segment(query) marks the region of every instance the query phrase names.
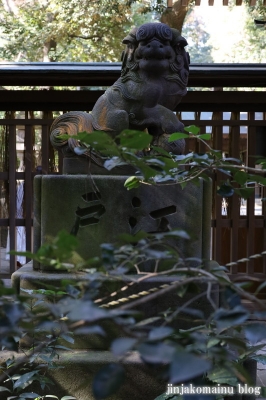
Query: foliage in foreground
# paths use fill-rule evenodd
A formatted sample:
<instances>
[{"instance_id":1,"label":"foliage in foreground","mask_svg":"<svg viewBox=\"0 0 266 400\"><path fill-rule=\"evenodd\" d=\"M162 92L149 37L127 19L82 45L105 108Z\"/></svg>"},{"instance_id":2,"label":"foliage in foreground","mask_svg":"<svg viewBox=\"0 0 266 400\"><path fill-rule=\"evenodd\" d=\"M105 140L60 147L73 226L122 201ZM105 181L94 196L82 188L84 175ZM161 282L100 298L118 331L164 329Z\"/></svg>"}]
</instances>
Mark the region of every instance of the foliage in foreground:
<instances>
[{"instance_id":1,"label":"foliage in foreground","mask_svg":"<svg viewBox=\"0 0 266 400\"><path fill-rule=\"evenodd\" d=\"M189 241L189 233L179 230L149 234L141 231L133 235L124 234L119 237L116 243L101 245L101 257L81 261L76 265L68 263L77 246L77 238L65 232L60 232L53 242L42 246L36 254L26 254L42 264L86 274L86 279L77 283L62 281L60 287L47 287L37 290L22 291L18 294L2 285L0 289L1 297L0 341L2 349L11 351L12 355L1 365L0 390L15 399L44 398L36 389L53 392L51 373L54 368L59 368L57 361L61 351L67 351L74 343L75 335L97 335L108 345L116 361L105 366L94 376L93 391L96 400L107 398L123 384L125 377L124 363L132 351L136 351L148 368L157 373L158 379L177 385L190 382L199 382L211 385L221 384L233 386L240 382L252 383L244 366L246 361L251 359L266 363L266 357L256 353L264 347L260 342L266 338L265 305L257 296L266 286L264 281L259 285L254 295L246 290L251 281L234 283L229 280L226 268L212 261L183 257L178 245L178 240ZM250 194L250 185L265 183L264 178L243 166L239 160L223 158L222 154L208 146L207 154L193 154L177 156L157 147L149 148L151 137L143 132L122 132L117 143L103 133L98 135L82 133L79 137L86 146L91 146L106 156L106 167L110 169L128 161L142 173L129 179L125 184L128 189L142 183L153 184L168 184L179 183L184 186L190 181L196 183L200 176L209 180L209 173L217 170L223 173L226 179L219 187L220 195L225 196L238 192L244 197ZM137 308L164 296L173 294L178 295L183 301L181 306L161 310L157 315L147 318ZM143 294L138 293L137 284L151 278L165 275L172 276L172 283ZM170 137L169 141L191 136L204 141L209 139L208 135L199 133L196 127L187 127L185 133L176 133ZM206 299L212 310L207 317L197 306L197 301ZM124 290L125 285L137 288L134 299L127 297ZM119 336L110 337L108 327L111 323L118 328ZM248 310L242 303L243 299L254 302L255 311ZM114 291L108 295L102 291L102 287L107 282ZM223 301L220 308L214 300L213 295L218 292ZM147 259L152 267L149 272L142 272ZM139 159L135 153L149 147ZM179 328L183 322L189 325L189 329ZM263 168L266 164L265 160L259 160ZM33 382L35 394L31 392Z\"/></svg>"},{"instance_id":2,"label":"foliage in foreground","mask_svg":"<svg viewBox=\"0 0 266 400\"><path fill-rule=\"evenodd\" d=\"M156 185L179 184L184 188L190 182L197 185L200 179L209 180L213 173L220 172L222 177L219 181L218 194L224 197L231 197L235 193L246 200L254 191L255 185L261 186L266 185L266 178L263 176L266 168L266 160L258 156L255 160L256 164L261 166L261 170L245 166L241 160L233 157L225 157L221 151L212 148L208 143L211 139L211 134L206 133L202 134L197 126L192 125L184 128L185 132L178 132L171 135L163 135L161 141L158 145L152 144L153 137L145 132L128 130L121 132L114 141L107 133L98 131L92 133L82 132L75 136L84 147L75 148L77 155L82 155L90 148L95 150L106 158L104 165L106 169L110 171L115 167L129 164L136 168L136 174L125 181L125 188L131 189L142 184ZM206 148L206 153L189 152L189 154L177 155L171 153L171 142L182 139L193 139L203 142ZM67 134L61 138L70 139Z\"/></svg>"},{"instance_id":3,"label":"foliage in foreground","mask_svg":"<svg viewBox=\"0 0 266 400\"><path fill-rule=\"evenodd\" d=\"M116 244L103 244L101 248L101 257L87 261L79 265L79 271L83 269L87 279L75 285L71 282L61 282L61 287L51 287L38 290L24 291L18 296L12 290L1 287L1 348L17 353L20 349L20 354L8 359L1 367L0 390L7 391L18 399L34 398L27 387L33 382L38 382L41 390L48 386L45 390L53 391L52 382L47 373L58 367L56 360L60 355L60 351L67 350L77 334L98 335L108 342L108 330L103 322L108 321L119 327L119 336L112 339L109 347L118 361L102 368L94 378L93 390L95 399L104 399L117 390L124 381L125 374L123 363L132 350L138 351L143 362L150 368L158 367L158 378L176 385L181 383L192 382L197 378L202 377L201 381L213 385L220 383L234 386L240 381L253 385L242 364L250 358L266 363L266 358L255 353L265 345L258 343L266 337L266 311L261 301L246 291L244 283L239 284L232 283L227 276L225 267L221 267L215 262L203 263L197 259L183 259L175 243L178 238L189 240L189 236L183 231L176 230L171 232L152 234L141 232L136 236L122 235ZM45 245L32 257L45 264L50 263L58 268L65 268L70 242L74 251L77 239L65 232L61 232L51 245ZM165 274L173 276L173 283L143 296L136 296L135 301L125 301L125 294L116 287L120 281L122 287L126 276L128 285L134 285L149 278ZM180 307L164 310L156 316L147 319L133 309L143 304L171 293L177 293L180 298L189 295ZM114 282L117 301L116 307L110 307L110 302L114 300L114 296L102 296L101 286L105 281ZM208 317L197 306L197 300L207 298L213 310ZM260 311L250 312L241 303L241 299L252 300ZM147 259L154 262L154 269L148 273L138 273ZM223 298L223 306L219 308L213 300L213 292L218 290ZM175 329L176 321L191 324L191 329ZM263 282L256 292L259 292L266 286ZM123 303L118 301L123 296ZM255 316L256 322L252 321Z\"/></svg>"}]
</instances>

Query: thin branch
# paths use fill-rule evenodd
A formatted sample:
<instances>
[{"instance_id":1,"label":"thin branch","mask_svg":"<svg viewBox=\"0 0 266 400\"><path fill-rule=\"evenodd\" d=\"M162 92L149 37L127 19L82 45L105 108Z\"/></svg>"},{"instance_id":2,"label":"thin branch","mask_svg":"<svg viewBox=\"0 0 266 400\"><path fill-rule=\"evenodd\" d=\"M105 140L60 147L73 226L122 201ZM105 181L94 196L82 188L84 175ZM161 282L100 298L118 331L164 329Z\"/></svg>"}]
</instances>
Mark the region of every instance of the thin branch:
<instances>
[{"instance_id":1,"label":"thin branch","mask_svg":"<svg viewBox=\"0 0 266 400\"><path fill-rule=\"evenodd\" d=\"M208 286L206 294L207 296L208 301L209 301L212 306L215 311L217 308L216 304L214 302L211 297L212 289L212 283L210 282L208 282Z\"/></svg>"},{"instance_id":2,"label":"thin branch","mask_svg":"<svg viewBox=\"0 0 266 400\"><path fill-rule=\"evenodd\" d=\"M88 36L78 35L71 34L70 36L69 34L69 37L74 38L78 38L82 39L87 40L95 39L102 40L103 36L95 35Z\"/></svg>"}]
</instances>

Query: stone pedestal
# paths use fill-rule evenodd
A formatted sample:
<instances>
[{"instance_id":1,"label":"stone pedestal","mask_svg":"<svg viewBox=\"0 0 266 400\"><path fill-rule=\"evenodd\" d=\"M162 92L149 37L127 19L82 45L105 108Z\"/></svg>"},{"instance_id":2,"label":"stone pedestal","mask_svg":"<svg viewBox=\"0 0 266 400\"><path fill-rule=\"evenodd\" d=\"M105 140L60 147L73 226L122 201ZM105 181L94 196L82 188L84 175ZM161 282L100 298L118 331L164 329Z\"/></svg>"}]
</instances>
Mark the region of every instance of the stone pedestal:
<instances>
[{"instance_id":1,"label":"stone pedestal","mask_svg":"<svg viewBox=\"0 0 266 400\"><path fill-rule=\"evenodd\" d=\"M180 240L179 245L184 256L188 257L209 258L210 246L210 221L211 205L210 184L201 181L199 187L189 184L183 190L180 185L164 185L158 186L142 185L138 188L129 191L125 189L124 184L127 176L79 175L65 175L61 176L36 176L34 183L34 191L35 195L34 204L34 248L35 252L42 244L50 241L63 229L69 232L74 232L79 240L80 244L78 251L81 256L86 259L99 255L101 243L110 243L115 242L119 234L124 233L134 234L141 230L148 232L162 232L171 229L180 229L185 230L191 235L191 240ZM35 269L48 270L48 267L34 264Z\"/></svg>"},{"instance_id":2,"label":"stone pedestal","mask_svg":"<svg viewBox=\"0 0 266 400\"><path fill-rule=\"evenodd\" d=\"M150 186L142 185L137 189L127 191L123 185L128 176L114 175L78 175L48 176L36 176L34 183L34 250L37 251L42 244L53 240L59 231L63 229L76 235L80 243L78 251L82 258L87 259L100 254L100 243L114 243L118 235L122 233L134 234L141 230L148 232L164 232L170 229L182 229L190 234L191 240L179 240L179 245L184 256L210 259L210 249L211 184L200 180L200 186L188 185L184 190L178 185ZM93 400L90 387L93 376L101 366L114 358L108 350L110 342L115 335L119 336L119 332L112 331L110 326L108 340L103 340L95 335L76 337L73 353L62 353L58 362L66 368L53 371L52 378L56 383L56 387L48 392L59 396L67 394L76 396L78 400ZM125 362L127 374L127 382L116 395L110 398L116 400L122 400L126 398L152 400L165 390L165 383L159 381L146 370L136 355L132 354ZM86 273L82 272L74 274L52 270L46 266L35 263L33 267L28 264L12 275L13 286L18 290L43 288L51 284L59 287L62 279L77 281L86 279ZM143 305L139 309L145 317L151 317L170 307L176 307L188 299L189 294L182 299L173 291L169 294ZM165 285L170 285L174 277L157 277L133 286L128 292L122 293L124 297ZM208 316L212 310L206 300L202 299L196 306ZM103 286L101 296L111 291L112 283L107 281ZM188 328L187 324L177 323L179 328ZM144 268L145 272L153 267L148 263ZM87 378L87 388L79 388L84 382ZM217 293L213 298L218 304ZM128 283L124 281L120 285Z\"/></svg>"}]
</instances>

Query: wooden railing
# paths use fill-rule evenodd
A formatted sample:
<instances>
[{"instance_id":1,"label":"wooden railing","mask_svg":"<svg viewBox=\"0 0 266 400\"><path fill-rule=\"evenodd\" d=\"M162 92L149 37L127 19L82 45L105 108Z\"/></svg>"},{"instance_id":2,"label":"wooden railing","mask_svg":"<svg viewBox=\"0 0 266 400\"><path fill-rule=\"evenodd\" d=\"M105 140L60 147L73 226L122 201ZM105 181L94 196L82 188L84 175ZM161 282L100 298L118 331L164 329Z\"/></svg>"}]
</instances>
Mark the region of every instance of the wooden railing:
<instances>
[{"instance_id":1,"label":"wooden railing","mask_svg":"<svg viewBox=\"0 0 266 400\"><path fill-rule=\"evenodd\" d=\"M30 64L0 63L0 86L13 86L5 90L0 90L0 133L1 137L0 194L0 248L0 277L6 278L20 266L15 256L10 256L10 260L6 260L6 247L13 249L18 247L18 229L25 230L25 246L27 250L32 250L32 179L37 174L60 174L62 170L62 159L51 147L49 141L49 128L54 118L59 113L74 110L90 111L105 87L111 85L119 77L121 64L38 63ZM247 165L255 167L255 155L266 156L266 64L254 64L223 65L191 65L189 87L193 88L183 99L176 110L185 125L196 124L205 132L212 132L212 143L213 147L242 160ZM216 176L214 183L212 219L212 258L223 264L229 263L266 250L266 214L264 203L259 200L265 196L264 190L256 190L255 195L245 202L234 195L228 202L215 194L215 187L219 184ZM233 264L230 271L233 276L245 273L260 277L266 277L266 265L265 256L246 262ZM187 145L187 150L204 151L204 146L190 141ZM18 210L18 189L22 184L24 192L22 209ZM26 86L37 86L42 88L29 90L21 89ZM79 88L92 90L70 90L69 86ZM257 87L255 91L245 91L243 87L248 88ZM61 87L57 91L51 87Z\"/></svg>"}]
</instances>

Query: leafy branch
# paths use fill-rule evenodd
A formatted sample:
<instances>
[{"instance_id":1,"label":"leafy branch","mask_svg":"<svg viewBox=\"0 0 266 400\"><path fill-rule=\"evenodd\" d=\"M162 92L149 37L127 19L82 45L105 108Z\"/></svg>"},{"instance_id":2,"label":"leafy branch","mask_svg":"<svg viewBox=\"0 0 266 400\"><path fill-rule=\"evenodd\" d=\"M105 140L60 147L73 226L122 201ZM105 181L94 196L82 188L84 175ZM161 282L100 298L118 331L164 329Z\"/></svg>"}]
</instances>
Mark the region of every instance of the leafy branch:
<instances>
[{"instance_id":1,"label":"leafy branch","mask_svg":"<svg viewBox=\"0 0 266 400\"><path fill-rule=\"evenodd\" d=\"M128 164L134 167L136 171L135 175L128 178L125 183L125 188L130 189L135 188L142 184L152 185L157 184L168 185L179 184L184 188L189 182L196 183L199 178L207 180L213 173L220 172L224 176L224 180L221 180L218 189L218 193L223 197L230 197L235 193L246 199L253 193L255 184L261 186L266 185L266 178L264 177L266 166L266 159L257 159L256 164L260 165L262 169L258 169L250 167L244 165L240 159L229 157L223 157L222 152L214 149L207 143L211 138L211 134L200 134L200 129L193 125L184 128L185 132L179 132L169 135L168 141L173 142L182 139L190 139L192 138L201 142L206 146L208 152L201 154L192 152L185 155L177 155L168 152L163 148L152 145L153 137L146 132L127 130L124 131L113 140L106 132L97 132L91 133L81 132L74 138L80 140L81 146L74 149L78 155L85 155L89 149L94 150L99 156L104 157L104 167L110 171L117 167L122 167ZM65 135L64 138L69 140L69 136Z\"/></svg>"}]
</instances>

